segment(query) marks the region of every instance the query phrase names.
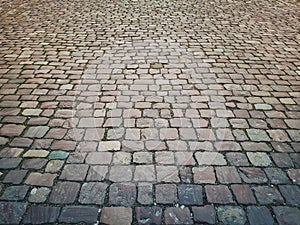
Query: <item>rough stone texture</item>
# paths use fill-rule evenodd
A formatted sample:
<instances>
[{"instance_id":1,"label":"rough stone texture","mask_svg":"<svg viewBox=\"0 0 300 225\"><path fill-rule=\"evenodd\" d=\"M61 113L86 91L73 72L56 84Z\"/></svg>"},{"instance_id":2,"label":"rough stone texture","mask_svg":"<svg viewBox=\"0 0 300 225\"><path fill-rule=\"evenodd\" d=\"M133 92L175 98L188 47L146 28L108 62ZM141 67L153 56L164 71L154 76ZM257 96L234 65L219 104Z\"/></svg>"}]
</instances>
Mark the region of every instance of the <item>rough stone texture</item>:
<instances>
[{"instance_id":1,"label":"rough stone texture","mask_svg":"<svg viewBox=\"0 0 300 225\"><path fill-rule=\"evenodd\" d=\"M48 200L52 203L59 204L66 204L73 203L75 200L79 191L80 185L79 183L71 182L59 182L54 186L50 196Z\"/></svg>"},{"instance_id":2,"label":"rough stone texture","mask_svg":"<svg viewBox=\"0 0 300 225\"><path fill-rule=\"evenodd\" d=\"M81 219L76 217L76 223L88 223L86 216L96 208L100 210L116 206L122 206L113 218L103 219L98 211L97 220L90 223L138 224L137 208L145 207L140 223L147 223L146 215L153 215L153 207L162 210L161 224L171 223L214 224L235 222L227 212L221 219L213 212L222 206L241 207L247 211L247 224L263 221L267 223L284 223L286 214L291 214L290 218L297 218L295 208L299 207L300 129L299 60L300 56L299 41L300 19L299 2L294 0L242 1L187 1L140 0L136 1L73 0L47 1L3 1L0 8L0 196L7 203L27 203L31 206L60 207L59 215L53 223L73 224L70 212L73 206L88 209ZM181 213L190 210L193 218L165 219L164 212L171 207L178 208ZM24 214L27 208L13 220L9 214L10 210L4 210L5 224L24 224ZM262 207L262 212L252 214L246 210L248 206ZM69 222L58 221L64 207ZM46 215L40 220L51 225L53 220ZM275 207L286 207L284 213L274 211ZM208 211L207 221L202 216ZM119 187L125 183L129 188Z\"/></svg>"},{"instance_id":3,"label":"rough stone texture","mask_svg":"<svg viewBox=\"0 0 300 225\"><path fill-rule=\"evenodd\" d=\"M155 193L156 201L157 203L166 204L172 204L177 202L178 201L177 196L177 190L176 185L172 184L159 184L155 186Z\"/></svg>"},{"instance_id":4,"label":"rough stone texture","mask_svg":"<svg viewBox=\"0 0 300 225\"><path fill-rule=\"evenodd\" d=\"M55 223L59 215L60 209L59 207L49 206L42 206L35 205L31 206L25 215L24 218L23 222L27 224L36 224L51 223Z\"/></svg>"},{"instance_id":5,"label":"rough stone texture","mask_svg":"<svg viewBox=\"0 0 300 225\"><path fill-rule=\"evenodd\" d=\"M89 183L85 183L81 186L80 195L78 201L83 204L94 204L103 205L107 191L106 190L108 185L104 183L96 182L91 182Z\"/></svg>"},{"instance_id":6,"label":"rough stone texture","mask_svg":"<svg viewBox=\"0 0 300 225\"><path fill-rule=\"evenodd\" d=\"M139 224L148 225L157 225L161 224L162 220L162 209L158 207L137 207L136 209L136 213L137 221Z\"/></svg>"},{"instance_id":7,"label":"rough stone texture","mask_svg":"<svg viewBox=\"0 0 300 225\"><path fill-rule=\"evenodd\" d=\"M249 222L252 225L273 225L274 223L274 221L270 212L266 206L248 206L247 209L247 211Z\"/></svg>"},{"instance_id":8,"label":"rough stone texture","mask_svg":"<svg viewBox=\"0 0 300 225\"><path fill-rule=\"evenodd\" d=\"M33 172L29 174L29 175L25 181L26 184L40 186L52 186L55 178L56 178L57 175L56 174L44 173L39 173Z\"/></svg>"},{"instance_id":9,"label":"rough stone texture","mask_svg":"<svg viewBox=\"0 0 300 225\"><path fill-rule=\"evenodd\" d=\"M192 207L192 209L194 217L194 221L197 222L202 223L215 224L216 222L216 213L215 208L211 205L204 205L206 206L198 207Z\"/></svg>"},{"instance_id":10,"label":"rough stone texture","mask_svg":"<svg viewBox=\"0 0 300 225\"><path fill-rule=\"evenodd\" d=\"M132 219L132 210L131 208L119 207L104 207L101 211L101 213L100 222L105 224L116 225L131 225Z\"/></svg>"},{"instance_id":11,"label":"rough stone texture","mask_svg":"<svg viewBox=\"0 0 300 225\"><path fill-rule=\"evenodd\" d=\"M135 203L137 194L136 191L136 187L134 184L128 183L115 183L111 185L109 191L109 203L113 205L120 206L131 206Z\"/></svg>"},{"instance_id":12,"label":"rough stone texture","mask_svg":"<svg viewBox=\"0 0 300 225\"><path fill-rule=\"evenodd\" d=\"M1 213L0 216L0 224L19 224L26 210L27 204L28 203L14 202L0 202L0 211L6 213Z\"/></svg>"},{"instance_id":13,"label":"rough stone texture","mask_svg":"<svg viewBox=\"0 0 300 225\"><path fill-rule=\"evenodd\" d=\"M59 217L59 222L70 223L84 223L89 224L96 223L98 218L98 208L94 207L84 206L67 206L63 208L61 213Z\"/></svg>"},{"instance_id":14,"label":"rough stone texture","mask_svg":"<svg viewBox=\"0 0 300 225\"><path fill-rule=\"evenodd\" d=\"M33 188L30 192L29 199L28 197L29 202L37 203L41 203L46 201L48 196L49 196L51 189L45 187L41 187L39 188Z\"/></svg>"},{"instance_id":15,"label":"rough stone texture","mask_svg":"<svg viewBox=\"0 0 300 225\"><path fill-rule=\"evenodd\" d=\"M222 224L233 225L244 225L246 221L246 214L242 208L238 206L220 206L219 208L218 206L217 213L218 217Z\"/></svg>"},{"instance_id":16,"label":"rough stone texture","mask_svg":"<svg viewBox=\"0 0 300 225\"><path fill-rule=\"evenodd\" d=\"M275 206L274 205L273 210L276 216L277 222L278 220L279 225L287 225L285 224L292 225L296 225L299 223L300 217L300 211L299 209L285 206Z\"/></svg>"},{"instance_id":17,"label":"rough stone texture","mask_svg":"<svg viewBox=\"0 0 300 225\"><path fill-rule=\"evenodd\" d=\"M166 209L164 214L165 218L165 223L168 224L181 224L179 225L188 224L193 224L192 219L190 214L190 210L187 208L178 208L172 207Z\"/></svg>"},{"instance_id":18,"label":"rough stone texture","mask_svg":"<svg viewBox=\"0 0 300 225\"><path fill-rule=\"evenodd\" d=\"M224 204L233 203L232 195L230 191L227 186L223 185L206 185L205 188L205 190L208 202L211 203L215 203Z\"/></svg>"},{"instance_id":19,"label":"rough stone texture","mask_svg":"<svg viewBox=\"0 0 300 225\"><path fill-rule=\"evenodd\" d=\"M189 185L179 185L178 188L178 194L179 204L186 205L201 205L203 204L202 187L199 185L191 185L187 184Z\"/></svg>"}]
</instances>

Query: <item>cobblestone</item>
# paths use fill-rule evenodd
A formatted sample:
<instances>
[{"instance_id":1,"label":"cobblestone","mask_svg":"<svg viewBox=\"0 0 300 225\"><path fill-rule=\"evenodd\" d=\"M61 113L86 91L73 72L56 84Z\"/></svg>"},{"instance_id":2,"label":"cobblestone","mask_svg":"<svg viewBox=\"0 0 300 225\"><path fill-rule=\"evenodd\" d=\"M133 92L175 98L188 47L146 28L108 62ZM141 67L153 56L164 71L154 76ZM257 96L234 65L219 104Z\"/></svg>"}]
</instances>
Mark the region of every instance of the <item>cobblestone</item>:
<instances>
[{"instance_id":1,"label":"cobblestone","mask_svg":"<svg viewBox=\"0 0 300 225\"><path fill-rule=\"evenodd\" d=\"M160 0L120 1L87 0L77 1L2 1L0 9L0 196L0 224L134 224L296 224L299 217L300 116L299 73L299 3L294 0L274 1L215 1L164 1Z\"/></svg>"}]
</instances>

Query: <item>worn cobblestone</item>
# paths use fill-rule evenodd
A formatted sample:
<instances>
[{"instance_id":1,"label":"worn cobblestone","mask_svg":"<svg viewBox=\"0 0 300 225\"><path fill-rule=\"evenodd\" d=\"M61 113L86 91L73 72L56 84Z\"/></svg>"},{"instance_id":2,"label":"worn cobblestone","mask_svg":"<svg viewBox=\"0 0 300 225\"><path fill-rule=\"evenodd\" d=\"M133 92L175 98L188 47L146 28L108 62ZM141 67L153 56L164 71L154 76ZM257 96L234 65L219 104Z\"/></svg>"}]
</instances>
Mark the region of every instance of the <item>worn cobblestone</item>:
<instances>
[{"instance_id":1,"label":"worn cobblestone","mask_svg":"<svg viewBox=\"0 0 300 225\"><path fill-rule=\"evenodd\" d=\"M299 4L296 0L210 1L169 1L155 0L125 1L81 0L41 1L0 0L0 212L0 224L134 224L296 224L299 220L300 112L299 77L300 73Z\"/></svg>"}]
</instances>

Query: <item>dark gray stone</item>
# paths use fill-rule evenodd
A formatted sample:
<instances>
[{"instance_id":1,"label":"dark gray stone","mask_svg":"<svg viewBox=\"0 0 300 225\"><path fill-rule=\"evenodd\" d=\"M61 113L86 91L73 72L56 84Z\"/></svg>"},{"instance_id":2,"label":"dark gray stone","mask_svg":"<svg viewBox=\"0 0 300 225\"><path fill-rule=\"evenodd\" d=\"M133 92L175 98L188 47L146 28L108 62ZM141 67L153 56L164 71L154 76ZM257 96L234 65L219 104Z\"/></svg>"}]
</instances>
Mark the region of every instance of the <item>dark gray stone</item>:
<instances>
[{"instance_id":1,"label":"dark gray stone","mask_svg":"<svg viewBox=\"0 0 300 225\"><path fill-rule=\"evenodd\" d=\"M270 212L267 207L263 206L248 206L247 209L248 217L250 225L273 225L274 223L274 221Z\"/></svg>"},{"instance_id":2,"label":"dark gray stone","mask_svg":"<svg viewBox=\"0 0 300 225\"><path fill-rule=\"evenodd\" d=\"M216 222L216 213L215 208L211 205L206 205L202 207L192 207L193 214L194 216L194 220L195 222L204 223L215 224Z\"/></svg>"},{"instance_id":3,"label":"dark gray stone","mask_svg":"<svg viewBox=\"0 0 300 225\"><path fill-rule=\"evenodd\" d=\"M7 188L4 192L0 199L3 200L11 200L15 201L22 200L24 199L29 189L29 187L24 185L22 186L13 186L7 187Z\"/></svg>"},{"instance_id":4,"label":"dark gray stone","mask_svg":"<svg viewBox=\"0 0 300 225\"><path fill-rule=\"evenodd\" d=\"M56 222L57 219L59 215L60 209L59 207L50 206L46 206L32 205L34 206L30 207L26 214L25 214L23 222L26 224L26 223L33 224L52 223Z\"/></svg>"},{"instance_id":5,"label":"dark gray stone","mask_svg":"<svg viewBox=\"0 0 300 225\"><path fill-rule=\"evenodd\" d=\"M61 214L59 218L59 222L70 223L82 223L93 224L97 223L98 213L98 208L85 206L67 206L63 208Z\"/></svg>"},{"instance_id":6,"label":"dark gray stone","mask_svg":"<svg viewBox=\"0 0 300 225\"><path fill-rule=\"evenodd\" d=\"M241 207L237 206L219 206L217 210L218 217L222 224L233 225L244 225L246 221L246 215L244 211Z\"/></svg>"},{"instance_id":7,"label":"dark gray stone","mask_svg":"<svg viewBox=\"0 0 300 225\"><path fill-rule=\"evenodd\" d=\"M299 186L295 185L281 185L280 184L279 189L281 193L285 199L287 204L296 205L294 206L299 206L300 204L300 190Z\"/></svg>"},{"instance_id":8,"label":"dark gray stone","mask_svg":"<svg viewBox=\"0 0 300 225\"><path fill-rule=\"evenodd\" d=\"M178 192L179 204L186 205L201 205L203 204L203 200L202 189L201 185L187 185L183 184L178 186Z\"/></svg>"},{"instance_id":9,"label":"dark gray stone","mask_svg":"<svg viewBox=\"0 0 300 225\"><path fill-rule=\"evenodd\" d=\"M138 223L138 224L147 225L160 225L161 223L162 213L162 209L154 206L155 207L137 207L136 210L136 215Z\"/></svg>"},{"instance_id":10,"label":"dark gray stone","mask_svg":"<svg viewBox=\"0 0 300 225\"><path fill-rule=\"evenodd\" d=\"M296 208L284 206L276 206L272 208L276 216L277 222L278 220L279 225L298 225L300 220L300 210Z\"/></svg>"},{"instance_id":11,"label":"dark gray stone","mask_svg":"<svg viewBox=\"0 0 300 225\"><path fill-rule=\"evenodd\" d=\"M6 224L4 225L11 224L19 224L25 211L26 211L27 203L15 202L0 202L0 224Z\"/></svg>"}]
</instances>

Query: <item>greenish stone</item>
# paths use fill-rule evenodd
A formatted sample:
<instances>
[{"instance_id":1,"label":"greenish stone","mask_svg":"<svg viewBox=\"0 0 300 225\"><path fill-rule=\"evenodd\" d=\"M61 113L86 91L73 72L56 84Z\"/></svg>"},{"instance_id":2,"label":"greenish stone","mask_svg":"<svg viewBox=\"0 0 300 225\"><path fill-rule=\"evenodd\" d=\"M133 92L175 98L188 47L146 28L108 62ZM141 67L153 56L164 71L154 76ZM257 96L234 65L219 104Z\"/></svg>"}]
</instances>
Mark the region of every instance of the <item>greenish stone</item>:
<instances>
[{"instance_id":1,"label":"greenish stone","mask_svg":"<svg viewBox=\"0 0 300 225\"><path fill-rule=\"evenodd\" d=\"M271 161L269 157L266 153L254 152L247 152L247 155L251 163L255 166L267 166L271 165L272 162Z\"/></svg>"},{"instance_id":2,"label":"greenish stone","mask_svg":"<svg viewBox=\"0 0 300 225\"><path fill-rule=\"evenodd\" d=\"M255 104L255 109L258 110L272 110L272 106L268 104Z\"/></svg>"},{"instance_id":3,"label":"greenish stone","mask_svg":"<svg viewBox=\"0 0 300 225\"><path fill-rule=\"evenodd\" d=\"M246 215L244 211L241 207L237 206L220 206L217 211L218 217L221 223L225 225L244 225L246 222Z\"/></svg>"},{"instance_id":4,"label":"greenish stone","mask_svg":"<svg viewBox=\"0 0 300 225\"><path fill-rule=\"evenodd\" d=\"M39 188L33 188L30 193L28 201L29 200L31 202L37 203L41 203L46 201L49 194L51 190L52 189L50 189L46 187L43 187Z\"/></svg>"},{"instance_id":5,"label":"greenish stone","mask_svg":"<svg viewBox=\"0 0 300 225\"><path fill-rule=\"evenodd\" d=\"M69 153L64 151L54 151L50 153L49 158L50 159L66 159L68 157Z\"/></svg>"},{"instance_id":6,"label":"greenish stone","mask_svg":"<svg viewBox=\"0 0 300 225\"><path fill-rule=\"evenodd\" d=\"M266 132L266 131L258 129L247 129L247 133L251 140L254 141L260 142L261 141L270 141L270 139L267 133Z\"/></svg>"}]
</instances>

